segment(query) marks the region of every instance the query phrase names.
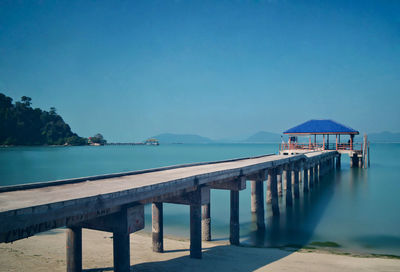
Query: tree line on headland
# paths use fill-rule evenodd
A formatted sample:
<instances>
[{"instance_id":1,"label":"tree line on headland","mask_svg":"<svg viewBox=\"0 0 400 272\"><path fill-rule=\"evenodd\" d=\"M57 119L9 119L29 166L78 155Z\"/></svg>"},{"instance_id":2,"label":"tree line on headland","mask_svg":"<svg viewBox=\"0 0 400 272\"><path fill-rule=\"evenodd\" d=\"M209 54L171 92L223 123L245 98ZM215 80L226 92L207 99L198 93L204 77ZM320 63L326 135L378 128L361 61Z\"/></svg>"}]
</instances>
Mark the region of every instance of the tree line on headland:
<instances>
[{"instance_id":1,"label":"tree line on headland","mask_svg":"<svg viewBox=\"0 0 400 272\"><path fill-rule=\"evenodd\" d=\"M102 145L106 142L101 134L97 134L89 139L81 137L71 131L70 127L55 110L52 106L48 112L39 108L32 108L31 98L23 96L20 101L13 103L12 98L0 93L0 145L84 145L97 143Z\"/></svg>"}]
</instances>

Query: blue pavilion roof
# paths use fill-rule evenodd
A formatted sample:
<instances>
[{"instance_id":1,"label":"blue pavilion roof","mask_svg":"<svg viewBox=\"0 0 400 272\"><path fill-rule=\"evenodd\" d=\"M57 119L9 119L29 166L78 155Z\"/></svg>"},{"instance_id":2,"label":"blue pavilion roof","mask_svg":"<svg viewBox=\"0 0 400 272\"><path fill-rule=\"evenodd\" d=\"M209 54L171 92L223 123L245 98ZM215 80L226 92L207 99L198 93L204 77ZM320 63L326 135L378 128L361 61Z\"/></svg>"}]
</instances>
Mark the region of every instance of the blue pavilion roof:
<instances>
[{"instance_id":1,"label":"blue pavilion roof","mask_svg":"<svg viewBox=\"0 0 400 272\"><path fill-rule=\"evenodd\" d=\"M306 122L294 127L287 130L282 133L286 134L359 134L359 132L349 127L336 122L332 120L310 120Z\"/></svg>"}]
</instances>

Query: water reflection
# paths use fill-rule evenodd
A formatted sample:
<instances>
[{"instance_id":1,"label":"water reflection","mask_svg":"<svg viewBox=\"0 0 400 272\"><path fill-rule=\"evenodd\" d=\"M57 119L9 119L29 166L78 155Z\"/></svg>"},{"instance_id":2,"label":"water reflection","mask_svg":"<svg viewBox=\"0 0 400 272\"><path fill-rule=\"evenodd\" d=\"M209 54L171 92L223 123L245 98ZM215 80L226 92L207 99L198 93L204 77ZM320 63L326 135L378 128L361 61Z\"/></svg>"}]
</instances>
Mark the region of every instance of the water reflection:
<instances>
[{"instance_id":1,"label":"water reflection","mask_svg":"<svg viewBox=\"0 0 400 272\"><path fill-rule=\"evenodd\" d=\"M332 172L321 178L320 182L315 183L312 189L308 192L302 193L301 197L297 199L293 199L293 207L286 207L284 200L285 194L279 199L280 209L281 212L279 217L272 216L271 206L267 204L266 211L266 226L265 230L258 230L254 227L251 228L249 238L243 242L256 246L277 247L292 245L296 245L300 246L309 243L314 231L328 204L334 192L334 186L337 173ZM253 218L253 225L255 218Z\"/></svg>"},{"instance_id":2,"label":"water reflection","mask_svg":"<svg viewBox=\"0 0 400 272\"><path fill-rule=\"evenodd\" d=\"M247 239L243 243L256 246L279 247L291 245L302 246L310 243L314 235L315 230L319 224L335 192L343 187L347 188L347 182L349 182L350 190L355 193L362 187L368 186L368 172L363 169L354 168L345 170L334 170L320 178L320 182L315 182L313 188L308 192L302 193L300 199L293 199L293 207L286 207L285 202L286 190L279 199L279 204L281 213L279 217L272 216L272 212L271 205L267 204L266 209L266 226L265 230L257 230L255 226L255 217L252 218L252 227Z\"/></svg>"}]
</instances>

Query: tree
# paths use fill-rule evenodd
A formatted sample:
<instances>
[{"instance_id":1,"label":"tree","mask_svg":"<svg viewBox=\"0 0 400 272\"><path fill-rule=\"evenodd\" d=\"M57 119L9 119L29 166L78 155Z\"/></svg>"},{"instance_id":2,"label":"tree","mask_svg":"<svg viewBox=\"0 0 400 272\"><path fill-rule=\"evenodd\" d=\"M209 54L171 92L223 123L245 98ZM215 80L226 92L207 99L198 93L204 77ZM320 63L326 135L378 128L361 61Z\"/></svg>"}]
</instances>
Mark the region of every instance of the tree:
<instances>
[{"instance_id":1,"label":"tree","mask_svg":"<svg viewBox=\"0 0 400 272\"><path fill-rule=\"evenodd\" d=\"M61 145L70 143L76 145L80 144L82 145L87 144L87 140L73 133L69 125L65 123L61 116L57 114L55 107L50 108L49 112L41 110L40 108L32 108L31 98L23 95L20 102L12 103L12 99L1 93L0 94L0 145L41 145L45 144L52 145Z\"/></svg>"},{"instance_id":2,"label":"tree","mask_svg":"<svg viewBox=\"0 0 400 272\"><path fill-rule=\"evenodd\" d=\"M56 108L55 107L51 107L49 112L51 116L52 115L57 115L56 110Z\"/></svg>"},{"instance_id":3,"label":"tree","mask_svg":"<svg viewBox=\"0 0 400 272\"><path fill-rule=\"evenodd\" d=\"M66 143L69 145L75 146L86 145L88 144L88 139L80 137L76 135L74 135L66 139Z\"/></svg>"},{"instance_id":4,"label":"tree","mask_svg":"<svg viewBox=\"0 0 400 272\"><path fill-rule=\"evenodd\" d=\"M98 133L92 137L89 138L89 141L92 143L103 145L106 144L107 141L104 138L102 134Z\"/></svg>"},{"instance_id":5,"label":"tree","mask_svg":"<svg viewBox=\"0 0 400 272\"><path fill-rule=\"evenodd\" d=\"M21 99L22 105L23 103L26 107L30 107L31 105L32 98L31 100L31 98L26 96L22 96Z\"/></svg>"}]
</instances>

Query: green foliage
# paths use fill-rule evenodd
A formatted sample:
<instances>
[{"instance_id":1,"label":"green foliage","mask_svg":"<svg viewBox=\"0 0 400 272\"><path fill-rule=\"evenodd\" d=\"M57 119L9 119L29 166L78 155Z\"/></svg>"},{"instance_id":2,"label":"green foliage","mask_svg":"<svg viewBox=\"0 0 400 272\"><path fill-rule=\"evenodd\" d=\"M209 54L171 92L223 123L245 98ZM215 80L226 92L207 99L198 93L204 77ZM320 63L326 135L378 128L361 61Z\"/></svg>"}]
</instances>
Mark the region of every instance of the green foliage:
<instances>
[{"instance_id":1,"label":"green foliage","mask_svg":"<svg viewBox=\"0 0 400 272\"><path fill-rule=\"evenodd\" d=\"M102 134L99 133L92 137L89 137L89 143L94 143L102 145L106 144L107 141L104 138Z\"/></svg>"},{"instance_id":2,"label":"green foliage","mask_svg":"<svg viewBox=\"0 0 400 272\"><path fill-rule=\"evenodd\" d=\"M87 139L79 137L78 135L72 132L68 124L63 121L62 117L56 113L56 109L52 107L49 112L37 108L33 109L30 97L23 96L20 102L12 103L12 99L1 93L0 94L0 145L61 145L65 144L78 145L82 145L87 144Z\"/></svg>"},{"instance_id":3,"label":"green foliage","mask_svg":"<svg viewBox=\"0 0 400 272\"><path fill-rule=\"evenodd\" d=\"M76 135L72 136L66 139L66 143L69 145L75 146L86 145L88 144L88 140L85 138L80 137Z\"/></svg>"}]
</instances>

